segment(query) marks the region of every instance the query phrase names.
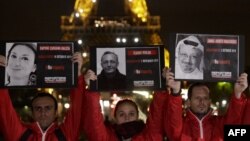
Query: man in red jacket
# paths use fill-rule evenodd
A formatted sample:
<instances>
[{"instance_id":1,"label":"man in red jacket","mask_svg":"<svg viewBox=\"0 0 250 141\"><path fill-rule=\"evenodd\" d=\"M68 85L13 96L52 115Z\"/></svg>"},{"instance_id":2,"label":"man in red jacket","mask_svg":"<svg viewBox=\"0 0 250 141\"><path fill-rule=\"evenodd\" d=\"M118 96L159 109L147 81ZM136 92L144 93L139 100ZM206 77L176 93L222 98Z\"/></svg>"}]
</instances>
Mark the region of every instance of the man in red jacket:
<instances>
[{"instance_id":1,"label":"man in red jacket","mask_svg":"<svg viewBox=\"0 0 250 141\"><path fill-rule=\"evenodd\" d=\"M25 124L21 122L15 110L12 105L11 100L8 94L8 89L0 89L0 127L4 137L5 141L66 141L64 140L70 141L74 141L78 140L80 124L81 117L82 93L84 93L85 84L83 77L80 70L83 61L80 53L75 53L72 58L73 63L78 63L78 84L77 88L73 88L70 95L71 105L70 109L68 110L67 114L63 123L59 125L56 120L57 116L57 102L55 98L49 94L45 93L41 93L32 100L32 115L35 122L29 124ZM5 62L3 57L0 57L0 65L5 67Z\"/></svg>"},{"instance_id":2,"label":"man in red jacket","mask_svg":"<svg viewBox=\"0 0 250 141\"><path fill-rule=\"evenodd\" d=\"M243 91L248 87L247 78L247 73L242 73L237 80L234 86L234 93L231 100L226 116L212 116L212 110L210 107L211 102L209 88L205 84L201 83L195 83L189 87L188 94L188 99L187 103L188 107L186 114L183 118L182 113L182 100L180 94L181 89L181 85L180 81L174 81L174 75L169 68L166 72L166 76L167 84L170 87L171 91L166 107L165 117L164 121L165 121L164 125L165 131L170 141L223 141L223 128L224 124L240 124L241 120L241 115L244 105L245 100L242 96Z\"/></svg>"}]
</instances>

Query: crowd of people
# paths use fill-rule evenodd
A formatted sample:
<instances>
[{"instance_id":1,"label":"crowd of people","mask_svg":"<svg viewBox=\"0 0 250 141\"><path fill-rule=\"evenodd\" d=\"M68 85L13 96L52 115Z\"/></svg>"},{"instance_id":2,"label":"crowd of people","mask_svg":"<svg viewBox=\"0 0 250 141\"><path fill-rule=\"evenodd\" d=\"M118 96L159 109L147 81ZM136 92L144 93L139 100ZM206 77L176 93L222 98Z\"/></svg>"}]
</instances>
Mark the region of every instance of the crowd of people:
<instances>
[{"instance_id":1,"label":"crowd of people","mask_svg":"<svg viewBox=\"0 0 250 141\"><path fill-rule=\"evenodd\" d=\"M91 91L86 88L90 81L98 81L99 77L92 70L88 70L84 75L81 71L83 60L81 53L77 52L72 56L72 63L78 63L78 86L71 89L70 96L70 107L62 123L57 123L57 100L51 95L44 92L36 94L31 103L32 115L34 122L30 123L23 123L20 119L15 110L10 99L8 89L0 89L0 132L6 141L77 141L82 131L86 136L88 141L161 141L166 138L170 141L196 141L200 140L207 141L221 141L224 137L223 128L225 124L250 124L250 101L246 98L244 93L248 86L247 73L241 73L234 84L234 88L228 109L226 114L222 116L214 116L211 106L211 93L209 87L204 83L197 82L190 85L188 92L187 109L185 109L185 115L182 107L181 88L181 81L175 80L175 75L170 68L163 68L162 75L166 80L166 90L155 91L152 101L150 105L146 123L139 119L139 113L137 104L132 99L123 99L118 102L114 110L114 123L105 125L99 102L100 98L100 93L96 91ZM102 58L103 71L120 73L116 68L118 64L116 60L117 56L111 52L107 52ZM10 53L7 59L0 55L0 63L1 67L7 67L12 64L5 60L16 59L20 62L28 62L26 55L18 54L22 52ZM191 44L196 41L195 38L184 39L192 43L182 43ZM27 48L27 51L33 53L32 49ZM35 64L31 70L35 71ZM178 56L185 55L184 53L180 53ZM24 45L17 45L24 48ZM30 61L34 64L34 59ZM11 73L7 73L9 78ZM26 74L27 78L29 78L29 74ZM11 81L7 84L11 86ZM7 79L12 81L12 78ZM30 83L28 80L26 84ZM12 49L13 52L16 50Z\"/></svg>"}]
</instances>

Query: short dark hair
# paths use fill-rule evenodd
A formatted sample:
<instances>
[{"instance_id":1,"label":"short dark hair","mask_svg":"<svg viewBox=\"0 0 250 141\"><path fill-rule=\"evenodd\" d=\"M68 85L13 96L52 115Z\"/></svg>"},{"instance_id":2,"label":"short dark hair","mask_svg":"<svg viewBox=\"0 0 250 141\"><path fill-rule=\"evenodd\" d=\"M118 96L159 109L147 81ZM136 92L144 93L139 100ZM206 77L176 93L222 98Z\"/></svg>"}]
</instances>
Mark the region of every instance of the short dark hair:
<instances>
[{"instance_id":1,"label":"short dark hair","mask_svg":"<svg viewBox=\"0 0 250 141\"><path fill-rule=\"evenodd\" d=\"M198 82L191 84L188 89L188 99L190 100L192 96L193 89L196 87L207 87L208 89L209 94L210 94L208 85L204 83Z\"/></svg>"},{"instance_id":2,"label":"short dark hair","mask_svg":"<svg viewBox=\"0 0 250 141\"><path fill-rule=\"evenodd\" d=\"M118 55L116 53L109 51L105 51L102 56L101 58L101 62L102 60L104 55L111 54L113 54L116 58L118 62Z\"/></svg>"},{"instance_id":3,"label":"short dark hair","mask_svg":"<svg viewBox=\"0 0 250 141\"><path fill-rule=\"evenodd\" d=\"M129 99L125 99L118 101L118 102L115 107L114 112L114 117L116 117L116 113L118 108L119 107L124 104L128 104L132 105L136 110L138 116L139 112L137 104L133 101Z\"/></svg>"},{"instance_id":4,"label":"short dark hair","mask_svg":"<svg viewBox=\"0 0 250 141\"><path fill-rule=\"evenodd\" d=\"M59 109L58 108L58 104L56 98L52 95L48 93L44 92L41 92L37 93L37 94L31 101L31 108L33 112L33 102L38 98L47 97L51 98L54 102L55 110Z\"/></svg>"}]
</instances>

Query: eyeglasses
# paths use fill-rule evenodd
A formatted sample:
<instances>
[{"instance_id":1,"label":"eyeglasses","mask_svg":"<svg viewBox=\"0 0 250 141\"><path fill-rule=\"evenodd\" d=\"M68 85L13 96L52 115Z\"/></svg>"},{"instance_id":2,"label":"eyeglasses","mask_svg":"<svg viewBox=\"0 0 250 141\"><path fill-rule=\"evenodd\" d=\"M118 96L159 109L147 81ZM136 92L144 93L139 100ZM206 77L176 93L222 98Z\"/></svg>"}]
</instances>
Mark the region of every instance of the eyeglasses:
<instances>
[{"instance_id":1,"label":"eyeglasses","mask_svg":"<svg viewBox=\"0 0 250 141\"><path fill-rule=\"evenodd\" d=\"M37 112L42 112L42 111L46 112L50 111L55 107L51 105L52 106L43 106L45 107L41 106L35 106L34 105L33 110Z\"/></svg>"}]
</instances>

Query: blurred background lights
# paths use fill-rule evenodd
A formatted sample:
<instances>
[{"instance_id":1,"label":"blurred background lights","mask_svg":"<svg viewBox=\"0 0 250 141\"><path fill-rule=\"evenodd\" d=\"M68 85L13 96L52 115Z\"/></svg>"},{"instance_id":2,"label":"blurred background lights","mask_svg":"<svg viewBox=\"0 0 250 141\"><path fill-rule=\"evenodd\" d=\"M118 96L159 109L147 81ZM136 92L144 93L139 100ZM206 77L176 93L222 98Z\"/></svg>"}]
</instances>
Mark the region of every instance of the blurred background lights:
<instances>
[{"instance_id":1,"label":"blurred background lights","mask_svg":"<svg viewBox=\"0 0 250 141\"><path fill-rule=\"evenodd\" d=\"M62 99L62 95L60 93L58 96L59 99Z\"/></svg>"},{"instance_id":2,"label":"blurred background lights","mask_svg":"<svg viewBox=\"0 0 250 141\"><path fill-rule=\"evenodd\" d=\"M127 39L126 38L122 38L122 42L125 43L127 42Z\"/></svg>"},{"instance_id":3,"label":"blurred background lights","mask_svg":"<svg viewBox=\"0 0 250 141\"><path fill-rule=\"evenodd\" d=\"M109 107L110 105L110 104L109 100L104 100L103 103L104 108L105 107Z\"/></svg>"},{"instance_id":4,"label":"blurred background lights","mask_svg":"<svg viewBox=\"0 0 250 141\"><path fill-rule=\"evenodd\" d=\"M188 89L182 89L181 93L182 99L187 100L188 99L188 95L187 92L188 94Z\"/></svg>"},{"instance_id":5,"label":"blurred background lights","mask_svg":"<svg viewBox=\"0 0 250 141\"><path fill-rule=\"evenodd\" d=\"M87 56L87 52L83 52L82 55L85 59Z\"/></svg>"},{"instance_id":6,"label":"blurred background lights","mask_svg":"<svg viewBox=\"0 0 250 141\"><path fill-rule=\"evenodd\" d=\"M134 40L135 43L138 43L139 42L139 38L137 37L135 37Z\"/></svg>"},{"instance_id":7,"label":"blurred background lights","mask_svg":"<svg viewBox=\"0 0 250 141\"><path fill-rule=\"evenodd\" d=\"M225 107L227 103L227 100L223 99L225 100L222 100L222 107Z\"/></svg>"},{"instance_id":8,"label":"blurred background lights","mask_svg":"<svg viewBox=\"0 0 250 141\"><path fill-rule=\"evenodd\" d=\"M25 110L28 110L29 108L26 104L24 107Z\"/></svg>"},{"instance_id":9,"label":"blurred background lights","mask_svg":"<svg viewBox=\"0 0 250 141\"><path fill-rule=\"evenodd\" d=\"M83 9L79 9L79 12L82 13L83 13Z\"/></svg>"},{"instance_id":10,"label":"blurred background lights","mask_svg":"<svg viewBox=\"0 0 250 141\"><path fill-rule=\"evenodd\" d=\"M75 14L75 17L79 18L80 16L80 15L77 11Z\"/></svg>"},{"instance_id":11,"label":"blurred background lights","mask_svg":"<svg viewBox=\"0 0 250 141\"><path fill-rule=\"evenodd\" d=\"M133 93L141 95L145 97L145 98L149 98L149 92L145 91L133 91Z\"/></svg>"},{"instance_id":12,"label":"blurred background lights","mask_svg":"<svg viewBox=\"0 0 250 141\"><path fill-rule=\"evenodd\" d=\"M80 45L84 42L80 39L77 41L79 45Z\"/></svg>"},{"instance_id":13,"label":"blurred background lights","mask_svg":"<svg viewBox=\"0 0 250 141\"><path fill-rule=\"evenodd\" d=\"M70 106L70 104L69 103L65 103L64 106L64 108L68 109Z\"/></svg>"},{"instance_id":14,"label":"blurred background lights","mask_svg":"<svg viewBox=\"0 0 250 141\"><path fill-rule=\"evenodd\" d=\"M121 41L121 40L118 36L116 39L117 44L118 43L122 42Z\"/></svg>"}]
</instances>

